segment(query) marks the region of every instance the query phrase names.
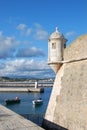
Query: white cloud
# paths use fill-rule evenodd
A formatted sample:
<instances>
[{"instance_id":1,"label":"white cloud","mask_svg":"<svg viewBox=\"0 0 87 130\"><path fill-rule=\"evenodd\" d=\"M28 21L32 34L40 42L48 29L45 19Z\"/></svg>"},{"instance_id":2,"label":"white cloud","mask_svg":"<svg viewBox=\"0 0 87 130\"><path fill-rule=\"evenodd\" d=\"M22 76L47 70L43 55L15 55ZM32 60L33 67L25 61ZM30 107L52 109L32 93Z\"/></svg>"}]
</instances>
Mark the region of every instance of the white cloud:
<instances>
[{"instance_id":1,"label":"white cloud","mask_svg":"<svg viewBox=\"0 0 87 130\"><path fill-rule=\"evenodd\" d=\"M69 31L71 32L67 32L66 35L68 37L69 37L73 36L77 34L75 31Z\"/></svg>"},{"instance_id":2,"label":"white cloud","mask_svg":"<svg viewBox=\"0 0 87 130\"><path fill-rule=\"evenodd\" d=\"M48 33L44 30L37 30L35 35L35 39L38 40L44 40L48 38Z\"/></svg>"},{"instance_id":3,"label":"white cloud","mask_svg":"<svg viewBox=\"0 0 87 130\"><path fill-rule=\"evenodd\" d=\"M17 54L15 55L18 57L32 57L45 56L44 51L43 53L42 49L39 49L35 47L30 47L32 48L21 48L19 49Z\"/></svg>"},{"instance_id":4,"label":"white cloud","mask_svg":"<svg viewBox=\"0 0 87 130\"><path fill-rule=\"evenodd\" d=\"M35 35L34 36L36 40L47 40L48 36L48 32L44 30L40 24L37 23L33 24L35 25Z\"/></svg>"},{"instance_id":5,"label":"white cloud","mask_svg":"<svg viewBox=\"0 0 87 130\"><path fill-rule=\"evenodd\" d=\"M18 30L24 30L26 28L26 24L19 24L17 27Z\"/></svg>"},{"instance_id":6,"label":"white cloud","mask_svg":"<svg viewBox=\"0 0 87 130\"><path fill-rule=\"evenodd\" d=\"M2 34L2 32L0 32L0 59L4 59L16 57L22 57L20 58L24 57L28 57L26 58L31 57L41 57L45 56L45 55L42 49L34 47L31 47L30 49L29 44L31 44L30 41L27 41L27 46L26 44L27 48L20 48L22 47L18 45L20 45L20 41L16 40L16 38L14 37L4 37ZM24 43L25 45L25 42Z\"/></svg>"},{"instance_id":7,"label":"white cloud","mask_svg":"<svg viewBox=\"0 0 87 130\"><path fill-rule=\"evenodd\" d=\"M31 33L32 29L30 28L29 27L26 31L26 35L29 36Z\"/></svg>"},{"instance_id":8,"label":"white cloud","mask_svg":"<svg viewBox=\"0 0 87 130\"><path fill-rule=\"evenodd\" d=\"M13 37L6 37L2 36L2 33L0 36L0 58L3 59L7 58L14 57L14 55L16 48L19 44L20 42L15 39L17 38Z\"/></svg>"},{"instance_id":9,"label":"white cloud","mask_svg":"<svg viewBox=\"0 0 87 130\"><path fill-rule=\"evenodd\" d=\"M0 31L0 38L2 35L2 31Z\"/></svg>"},{"instance_id":10,"label":"white cloud","mask_svg":"<svg viewBox=\"0 0 87 130\"><path fill-rule=\"evenodd\" d=\"M35 28L38 29L42 29L42 26L38 23L34 23Z\"/></svg>"},{"instance_id":11,"label":"white cloud","mask_svg":"<svg viewBox=\"0 0 87 130\"><path fill-rule=\"evenodd\" d=\"M23 24L19 24L16 29L19 30L20 30L20 35L23 36L29 36L31 34L32 30L32 29L27 27L27 25L22 23Z\"/></svg>"},{"instance_id":12,"label":"white cloud","mask_svg":"<svg viewBox=\"0 0 87 130\"><path fill-rule=\"evenodd\" d=\"M31 32L34 32L34 38L37 40L46 40L48 37L48 32L44 30L42 26L40 24L36 23L34 25L34 29L30 28L25 24L21 23L23 24L19 24L17 27L17 30L20 30L20 35L23 36L28 36L32 33ZM32 31L32 30L33 30L34 31Z\"/></svg>"},{"instance_id":13,"label":"white cloud","mask_svg":"<svg viewBox=\"0 0 87 130\"><path fill-rule=\"evenodd\" d=\"M53 71L48 67L50 66L48 66L46 61L36 61L32 59L33 60L27 60L23 59L19 60L15 59L17 60L10 61L4 62L6 63L1 63L0 68L0 76L10 76L21 77L19 76L23 77L21 76L29 77L44 78L44 77L47 78L54 76L54 75Z\"/></svg>"}]
</instances>

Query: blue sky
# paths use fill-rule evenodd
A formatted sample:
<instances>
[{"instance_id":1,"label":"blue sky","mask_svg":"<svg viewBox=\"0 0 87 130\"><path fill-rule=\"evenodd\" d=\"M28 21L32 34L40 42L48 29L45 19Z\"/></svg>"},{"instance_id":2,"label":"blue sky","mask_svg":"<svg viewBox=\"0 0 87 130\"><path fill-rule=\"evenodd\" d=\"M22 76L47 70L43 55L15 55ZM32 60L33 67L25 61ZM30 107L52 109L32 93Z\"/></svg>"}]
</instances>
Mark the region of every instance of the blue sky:
<instances>
[{"instance_id":1,"label":"blue sky","mask_svg":"<svg viewBox=\"0 0 87 130\"><path fill-rule=\"evenodd\" d=\"M50 34L54 32L56 27L58 27L60 33L61 32L68 40L67 45L68 45L79 36L87 33L87 0L0 0L0 76L22 77L33 77L42 78L46 77L47 78L54 77L55 75L54 73L47 64L48 54L48 39L50 35Z\"/></svg>"}]
</instances>

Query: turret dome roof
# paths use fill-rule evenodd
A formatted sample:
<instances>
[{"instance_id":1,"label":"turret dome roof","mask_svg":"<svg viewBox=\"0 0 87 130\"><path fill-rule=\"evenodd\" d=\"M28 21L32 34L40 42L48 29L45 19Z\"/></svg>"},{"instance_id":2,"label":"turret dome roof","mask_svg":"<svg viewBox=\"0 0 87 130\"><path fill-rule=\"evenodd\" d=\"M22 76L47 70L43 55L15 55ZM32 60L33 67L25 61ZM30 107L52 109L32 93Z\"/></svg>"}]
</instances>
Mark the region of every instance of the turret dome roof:
<instances>
[{"instance_id":1,"label":"turret dome roof","mask_svg":"<svg viewBox=\"0 0 87 130\"><path fill-rule=\"evenodd\" d=\"M59 32L57 27L56 26L56 31L54 32L50 35L50 39L57 38L63 38L64 37L63 34L62 34Z\"/></svg>"}]
</instances>

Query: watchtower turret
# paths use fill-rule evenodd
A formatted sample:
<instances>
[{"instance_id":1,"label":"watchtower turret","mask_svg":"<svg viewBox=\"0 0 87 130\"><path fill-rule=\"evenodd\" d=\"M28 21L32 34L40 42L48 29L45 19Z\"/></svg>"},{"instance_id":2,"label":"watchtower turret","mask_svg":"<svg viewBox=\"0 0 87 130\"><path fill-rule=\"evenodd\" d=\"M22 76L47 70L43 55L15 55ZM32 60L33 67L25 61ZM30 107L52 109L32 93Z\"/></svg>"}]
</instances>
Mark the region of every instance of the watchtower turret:
<instances>
[{"instance_id":1,"label":"watchtower turret","mask_svg":"<svg viewBox=\"0 0 87 130\"><path fill-rule=\"evenodd\" d=\"M56 74L59 69L62 63L63 59L63 55L64 47L66 47L67 38L66 40L63 35L59 32L57 27L56 26L56 31L50 35L49 39L48 40L48 63L54 71Z\"/></svg>"}]
</instances>

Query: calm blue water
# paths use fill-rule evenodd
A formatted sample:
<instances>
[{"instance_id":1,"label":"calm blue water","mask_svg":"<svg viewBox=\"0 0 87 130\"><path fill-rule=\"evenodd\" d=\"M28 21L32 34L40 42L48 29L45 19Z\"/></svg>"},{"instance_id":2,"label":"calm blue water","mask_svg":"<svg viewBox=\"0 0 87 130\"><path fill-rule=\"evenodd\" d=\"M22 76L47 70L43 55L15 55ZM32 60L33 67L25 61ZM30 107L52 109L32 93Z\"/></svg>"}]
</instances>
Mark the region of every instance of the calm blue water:
<instances>
[{"instance_id":1,"label":"calm blue water","mask_svg":"<svg viewBox=\"0 0 87 130\"><path fill-rule=\"evenodd\" d=\"M0 92L0 104L1 104L12 110L17 113L23 115L24 117L33 121L34 120L30 119L30 114L32 117L32 114L34 118L36 114L36 118L37 118L38 115L43 115L45 114L48 103L50 96L52 88L50 87L44 87L44 93L25 93L19 92L21 93L17 92ZM4 100L7 99L12 99L16 97L17 95L21 100L20 104L6 105ZM43 100L43 104L37 107L36 107L32 104L32 100L37 99L39 98L42 98ZM37 124L39 123L37 122L36 122ZM34 119L36 120L38 119Z\"/></svg>"}]
</instances>

